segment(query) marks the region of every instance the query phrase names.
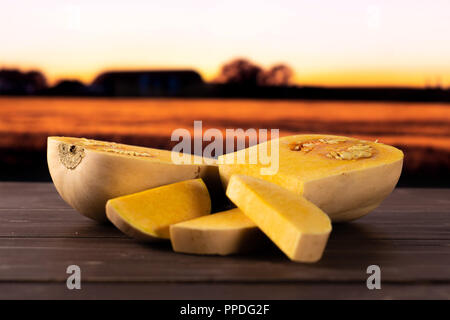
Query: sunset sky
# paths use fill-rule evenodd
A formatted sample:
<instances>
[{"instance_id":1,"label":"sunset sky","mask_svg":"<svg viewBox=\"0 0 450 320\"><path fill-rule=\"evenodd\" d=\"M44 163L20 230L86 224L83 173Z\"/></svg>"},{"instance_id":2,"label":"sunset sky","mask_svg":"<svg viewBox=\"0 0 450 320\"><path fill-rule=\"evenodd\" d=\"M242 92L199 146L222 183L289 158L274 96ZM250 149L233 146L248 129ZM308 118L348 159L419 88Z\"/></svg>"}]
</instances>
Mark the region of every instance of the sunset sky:
<instances>
[{"instance_id":1,"label":"sunset sky","mask_svg":"<svg viewBox=\"0 0 450 320\"><path fill-rule=\"evenodd\" d=\"M218 73L222 64L236 57L246 57L265 67L282 62L291 66L295 72L295 82L299 84L316 85L380 85L423 86L440 84L450 88L450 0L406 1L395 0L387 1L346 0L336 1L293 0L261 1L230 0L224 1L200 0L103 1L83 0L72 1L54 0L29 1L17 0L2 0L0 12L0 68L18 67L24 70L41 69L51 82L64 78L77 78L89 83L102 70L116 69L193 68L199 71L205 80L212 80Z\"/></svg>"}]
</instances>

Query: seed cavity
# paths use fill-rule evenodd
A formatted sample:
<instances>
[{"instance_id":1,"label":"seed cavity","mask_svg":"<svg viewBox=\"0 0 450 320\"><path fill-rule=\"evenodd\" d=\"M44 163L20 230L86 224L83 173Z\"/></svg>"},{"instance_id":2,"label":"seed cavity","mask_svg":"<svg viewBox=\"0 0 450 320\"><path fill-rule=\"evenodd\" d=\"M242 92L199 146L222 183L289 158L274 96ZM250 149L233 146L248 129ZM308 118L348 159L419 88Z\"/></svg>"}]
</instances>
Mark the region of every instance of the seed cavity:
<instances>
[{"instance_id":1,"label":"seed cavity","mask_svg":"<svg viewBox=\"0 0 450 320\"><path fill-rule=\"evenodd\" d=\"M341 143L347 141L346 139L342 138L323 138L318 140L321 142L327 144L336 144Z\"/></svg>"},{"instance_id":2,"label":"seed cavity","mask_svg":"<svg viewBox=\"0 0 450 320\"><path fill-rule=\"evenodd\" d=\"M58 146L58 152L60 161L66 168L71 169L71 170L76 168L82 160L84 158L85 154L84 148L81 147L73 144L60 143Z\"/></svg>"},{"instance_id":3,"label":"seed cavity","mask_svg":"<svg viewBox=\"0 0 450 320\"><path fill-rule=\"evenodd\" d=\"M325 157L332 158L339 160L354 160L363 158L367 158L371 157L374 153L374 149L369 145L368 145L360 143L355 145L354 145L347 148L343 150L339 150L331 151L325 155L327 156Z\"/></svg>"},{"instance_id":4,"label":"seed cavity","mask_svg":"<svg viewBox=\"0 0 450 320\"><path fill-rule=\"evenodd\" d=\"M145 152L140 152L136 151L128 150L113 148L106 148L102 149L99 149L99 150L107 152L119 154L124 155L140 157L154 157L150 154Z\"/></svg>"},{"instance_id":5,"label":"seed cavity","mask_svg":"<svg viewBox=\"0 0 450 320\"><path fill-rule=\"evenodd\" d=\"M94 140L83 138L82 137L82 141L85 146L94 148L97 150L105 152L114 153L122 155L141 157L155 157L147 152L143 152L137 151L124 149L120 144L112 142L107 142Z\"/></svg>"},{"instance_id":6,"label":"seed cavity","mask_svg":"<svg viewBox=\"0 0 450 320\"><path fill-rule=\"evenodd\" d=\"M318 139L304 142L295 142L290 144L289 147L291 151L298 151L302 152L307 153L311 151L318 146L323 145L330 145L325 147L328 152L324 155L330 159L345 160L355 160L363 158L367 158L372 157L374 153L374 149L369 145L360 140L355 144L351 146L347 147L341 144L349 141L348 139L342 138L322 138Z\"/></svg>"},{"instance_id":7,"label":"seed cavity","mask_svg":"<svg viewBox=\"0 0 450 320\"><path fill-rule=\"evenodd\" d=\"M346 139L342 138L320 138L320 139L308 141L306 142L295 142L290 144L290 150L293 151L301 151L306 153L312 151L316 146L326 144L337 144L342 143L347 141Z\"/></svg>"}]
</instances>

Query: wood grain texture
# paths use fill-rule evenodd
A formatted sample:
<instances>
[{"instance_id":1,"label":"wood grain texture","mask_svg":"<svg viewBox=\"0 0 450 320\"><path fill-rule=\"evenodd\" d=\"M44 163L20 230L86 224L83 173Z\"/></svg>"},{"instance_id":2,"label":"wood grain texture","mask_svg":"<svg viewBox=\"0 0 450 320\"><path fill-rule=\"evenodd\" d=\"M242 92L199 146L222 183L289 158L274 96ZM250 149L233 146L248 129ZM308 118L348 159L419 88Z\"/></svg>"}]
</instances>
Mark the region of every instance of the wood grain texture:
<instances>
[{"instance_id":1,"label":"wood grain texture","mask_svg":"<svg viewBox=\"0 0 450 320\"><path fill-rule=\"evenodd\" d=\"M170 299L202 298L221 299L239 298L246 299L278 299L353 298L370 299L409 298L450 299L450 189L398 189L377 209L366 217L351 223L335 225L322 260L316 264L300 264L291 262L273 245L266 243L259 251L248 255L221 257L198 256L172 253L169 243L142 244L126 237L109 224L99 224L80 215L63 202L52 185L47 183L0 183L0 299L32 298L86 299L105 298L118 299L129 298ZM76 293L65 288L66 268L72 264L80 265L82 272L83 289ZM382 290L367 290L366 285L366 267L372 264L380 265L382 274Z\"/></svg>"},{"instance_id":2,"label":"wood grain texture","mask_svg":"<svg viewBox=\"0 0 450 320\"><path fill-rule=\"evenodd\" d=\"M368 290L364 284L340 283L327 284L321 283L286 283L278 284L256 283L252 284L242 283L100 283L87 282L83 284L81 290L67 290L64 283L14 283L2 282L0 286L0 299L32 299L36 300L55 299L71 299L75 300L88 299L110 299L133 300L137 299L176 300L189 300L198 299L209 300L213 299L230 300L244 299L249 300L282 300L341 299L353 299L357 300L376 299L448 299L450 290L450 284L384 284L381 290Z\"/></svg>"}]
</instances>

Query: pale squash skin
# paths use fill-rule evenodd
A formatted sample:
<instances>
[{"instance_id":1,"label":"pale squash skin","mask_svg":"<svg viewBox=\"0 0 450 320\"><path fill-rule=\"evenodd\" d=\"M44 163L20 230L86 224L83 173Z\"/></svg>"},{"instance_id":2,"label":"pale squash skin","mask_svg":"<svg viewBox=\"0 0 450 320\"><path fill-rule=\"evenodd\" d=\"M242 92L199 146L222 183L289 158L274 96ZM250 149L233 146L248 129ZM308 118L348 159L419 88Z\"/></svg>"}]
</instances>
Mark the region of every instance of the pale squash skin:
<instances>
[{"instance_id":1,"label":"pale squash skin","mask_svg":"<svg viewBox=\"0 0 450 320\"><path fill-rule=\"evenodd\" d=\"M277 140L279 147L279 171L273 175L262 175L260 169L266 166L259 163L255 164L226 164L223 156L218 158L220 176L225 189L232 174L242 174L260 178L279 185L303 196L327 213L333 222L341 222L353 220L362 217L374 209L391 193L398 181L402 170L403 158L403 152L391 146L347 137L330 135L295 135L281 138ZM314 149L308 152L290 150L293 143L312 141L316 141L320 139L344 139L345 146L362 142L374 149L374 156L352 160L341 160L325 157L325 148L339 147L340 143L324 146L319 146L317 153ZM244 153L247 159L250 148L258 148L259 145L236 152L236 154ZM261 144L270 150L270 141Z\"/></svg>"},{"instance_id":2,"label":"pale squash skin","mask_svg":"<svg viewBox=\"0 0 450 320\"><path fill-rule=\"evenodd\" d=\"M187 165L174 164L170 160L170 151L130 146L134 150L150 154L153 157L139 157L97 150L85 145L84 139L64 137L48 137L47 158L49 170L56 189L62 198L71 206L83 215L94 220L101 222L106 222L105 205L109 199L180 181L198 178L203 178L208 185L215 189L219 184L218 170L216 165L197 164ZM60 144L77 145L84 149L84 156L75 168L68 169L61 160L59 148ZM119 145L127 149L127 145Z\"/></svg>"}]
</instances>

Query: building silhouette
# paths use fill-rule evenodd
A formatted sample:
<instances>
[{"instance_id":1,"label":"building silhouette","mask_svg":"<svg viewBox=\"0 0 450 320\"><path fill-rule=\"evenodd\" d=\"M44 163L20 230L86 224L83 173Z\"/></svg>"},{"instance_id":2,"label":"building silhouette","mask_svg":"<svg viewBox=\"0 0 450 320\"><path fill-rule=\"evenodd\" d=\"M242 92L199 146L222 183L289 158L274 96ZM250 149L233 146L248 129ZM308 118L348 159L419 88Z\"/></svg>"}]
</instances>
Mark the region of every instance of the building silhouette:
<instances>
[{"instance_id":1,"label":"building silhouette","mask_svg":"<svg viewBox=\"0 0 450 320\"><path fill-rule=\"evenodd\" d=\"M47 82L45 76L41 72L37 71L22 72L16 69L0 69L0 94L24 95L35 94L47 88Z\"/></svg>"},{"instance_id":2,"label":"building silhouette","mask_svg":"<svg viewBox=\"0 0 450 320\"><path fill-rule=\"evenodd\" d=\"M183 96L203 86L204 82L199 74L192 70L159 70L157 71L120 71L106 72L99 75L94 81L91 87L92 92L102 95L109 96L141 96L145 97L160 96Z\"/></svg>"}]
</instances>

